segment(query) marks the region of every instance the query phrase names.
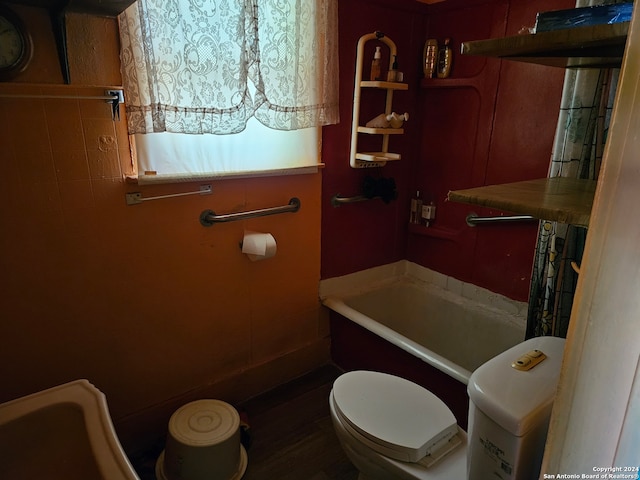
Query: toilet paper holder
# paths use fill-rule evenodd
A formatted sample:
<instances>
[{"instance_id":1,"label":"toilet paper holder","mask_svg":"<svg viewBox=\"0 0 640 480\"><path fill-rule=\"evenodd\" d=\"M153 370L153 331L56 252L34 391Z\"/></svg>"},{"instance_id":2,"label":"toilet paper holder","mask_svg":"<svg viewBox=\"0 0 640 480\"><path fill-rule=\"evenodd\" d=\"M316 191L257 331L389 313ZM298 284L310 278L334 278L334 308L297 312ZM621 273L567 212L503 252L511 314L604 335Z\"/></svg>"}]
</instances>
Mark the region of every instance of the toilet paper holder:
<instances>
[{"instance_id":1,"label":"toilet paper holder","mask_svg":"<svg viewBox=\"0 0 640 480\"><path fill-rule=\"evenodd\" d=\"M213 210L205 210L201 213L199 218L202 225L208 227L212 226L216 223L222 223L271 215L283 213L295 213L300 209L301 203L297 196L290 199L288 204L284 206L272 207L261 209L217 215Z\"/></svg>"}]
</instances>

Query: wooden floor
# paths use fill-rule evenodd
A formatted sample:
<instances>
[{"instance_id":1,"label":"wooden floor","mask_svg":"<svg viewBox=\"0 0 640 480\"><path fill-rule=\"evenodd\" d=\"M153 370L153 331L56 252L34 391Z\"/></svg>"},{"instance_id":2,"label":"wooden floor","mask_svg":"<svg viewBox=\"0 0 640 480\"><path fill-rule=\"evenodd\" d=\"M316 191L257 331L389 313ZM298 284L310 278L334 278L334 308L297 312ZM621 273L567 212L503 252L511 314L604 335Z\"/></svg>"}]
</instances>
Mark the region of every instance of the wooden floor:
<instances>
[{"instance_id":1,"label":"wooden floor","mask_svg":"<svg viewBox=\"0 0 640 480\"><path fill-rule=\"evenodd\" d=\"M300 480L304 479L323 480L331 479L340 480L356 480L357 472L341 449L330 419L328 400L333 381L341 372L335 367L327 366L251 401L242 406L249 415L251 430L252 444L248 452L249 460L248 468L243 480Z\"/></svg>"},{"instance_id":2,"label":"wooden floor","mask_svg":"<svg viewBox=\"0 0 640 480\"><path fill-rule=\"evenodd\" d=\"M341 373L336 367L326 366L238 406L238 410L247 414L249 420L251 444L248 450L248 467L242 480L356 480L358 474L343 452L334 433L329 414L328 397L334 379ZM157 450L149 453L145 457L131 460L142 480L155 480L154 469L155 460L164 446L159 446Z\"/></svg>"}]
</instances>

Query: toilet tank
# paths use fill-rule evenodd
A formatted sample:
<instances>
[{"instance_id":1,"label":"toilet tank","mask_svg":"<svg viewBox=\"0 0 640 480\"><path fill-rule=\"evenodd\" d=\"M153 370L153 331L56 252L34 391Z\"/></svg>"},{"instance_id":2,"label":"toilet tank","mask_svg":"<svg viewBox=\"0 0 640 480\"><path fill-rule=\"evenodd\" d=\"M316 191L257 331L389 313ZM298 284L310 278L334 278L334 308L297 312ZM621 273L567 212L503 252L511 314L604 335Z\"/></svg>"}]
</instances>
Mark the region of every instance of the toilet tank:
<instances>
[{"instance_id":1,"label":"toilet tank","mask_svg":"<svg viewBox=\"0 0 640 480\"><path fill-rule=\"evenodd\" d=\"M474 371L469 380L468 391L470 401L467 464L469 480L485 480L489 478L498 478L507 480L538 479L551 411L560 372L565 340L557 337L536 337L517 345L490 360Z\"/></svg>"}]
</instances>

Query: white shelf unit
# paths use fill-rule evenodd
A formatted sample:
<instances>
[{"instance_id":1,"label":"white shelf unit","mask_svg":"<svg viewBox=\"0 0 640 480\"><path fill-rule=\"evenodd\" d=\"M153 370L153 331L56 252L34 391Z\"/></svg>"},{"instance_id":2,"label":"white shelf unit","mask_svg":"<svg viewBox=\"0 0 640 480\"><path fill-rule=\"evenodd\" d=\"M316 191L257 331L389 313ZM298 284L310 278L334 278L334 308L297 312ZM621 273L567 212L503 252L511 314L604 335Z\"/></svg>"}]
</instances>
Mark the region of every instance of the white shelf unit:
<instances>
[{"instance_id":1,"label":"white shelf unit","mask_svg":"<svg viewBox=\"0 0 640 480\"><path fill-rule=\"evenodd\" d=\"M389 69L392 68L393 60L397 52L395 43L379 31L364 35L358 40L354 91L352 125L350 159L351 168L364 168L385 166L388 161L400 160L401 154L389 152L389 135L397 135L405 133L403 128L372 128L360 125L360 105L362 89L379 89L386 90L386 99L384 113L387 115L392 113L393 95L394 90L408 90L407 83L397 82L363 80L364 45L371 40L378 40L386 45L389 49ZM374 135L381 135L381 147L379 151L369 152L358 152L358 144L359 134Z\"/></svg>"}]
</instances>

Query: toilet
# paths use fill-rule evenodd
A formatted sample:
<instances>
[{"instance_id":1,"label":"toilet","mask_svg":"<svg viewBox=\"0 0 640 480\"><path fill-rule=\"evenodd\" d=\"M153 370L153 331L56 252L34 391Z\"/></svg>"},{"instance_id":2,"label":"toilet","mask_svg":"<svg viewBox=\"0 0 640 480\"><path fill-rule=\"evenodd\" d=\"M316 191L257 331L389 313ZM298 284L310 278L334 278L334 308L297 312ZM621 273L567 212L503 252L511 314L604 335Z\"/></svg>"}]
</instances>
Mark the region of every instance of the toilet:
<instances>
[{"instance_id":1,"label":"toilet","mask_svg":"<svg viewBox=\"0 0 640 480\"><path fill-rule=\"evenodd\" d=\"M87 380L77 380L4 403L0 405L0 478L17 480L39 478L51 480L85 479L106 480L140 480L124 452L116 435L108 410L105 395Z\"/></svg>"},{"instance_id":2,"label":"toilet","mask_svg":"<svg viewBox=\"0 0 640 480\"><path fill-rule=\"evenodd\" d=\"M559 376L565 340L557 337L539 337L525 341L498 355L475 370L469 380L469 430L468 434L457 425L453 413L439 398L425 388L396 376L370 371L352 371L339 376L334 383L329 400L332 422L342 448L360 473L359 480L419 479L430 480L485 480L491 478L506 480L538 479L551 411Z\"/></svg>"}]
</instances>

